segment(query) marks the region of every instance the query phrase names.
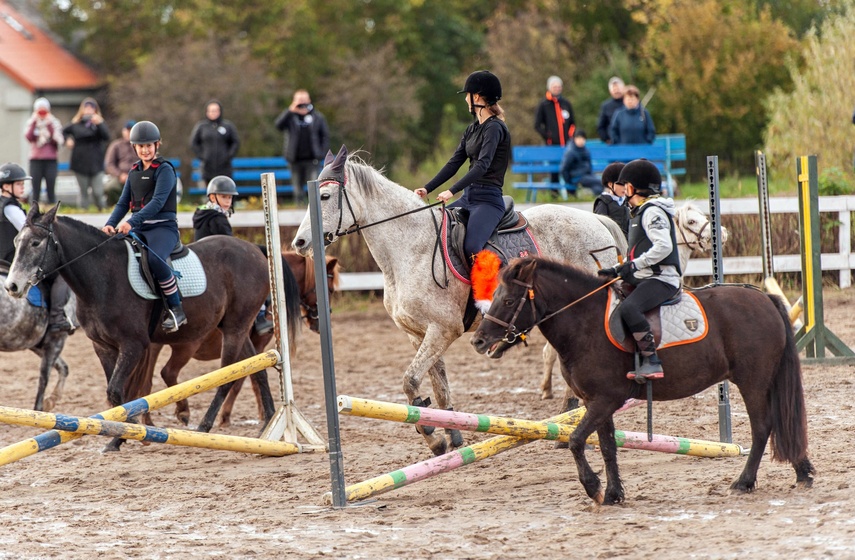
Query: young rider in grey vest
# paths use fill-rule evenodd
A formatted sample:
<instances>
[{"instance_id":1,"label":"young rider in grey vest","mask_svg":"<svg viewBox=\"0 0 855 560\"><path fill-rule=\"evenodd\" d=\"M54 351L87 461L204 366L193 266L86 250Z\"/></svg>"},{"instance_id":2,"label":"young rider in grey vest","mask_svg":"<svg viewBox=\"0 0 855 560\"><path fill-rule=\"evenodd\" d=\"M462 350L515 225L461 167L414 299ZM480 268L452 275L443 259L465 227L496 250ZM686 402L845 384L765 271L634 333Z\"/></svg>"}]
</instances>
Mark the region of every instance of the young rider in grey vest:
<instances>
[{"instance_id":1,"label":"young rider in grey vest","mask_svg":"<svg viewBox=\"0 0 855 560\"><path fill-rule=\"evenodd\" d=\"M624 264L598 271L602 276L619 277L636 287L619 306L617 312L632 333L642 357L642 363L636 372L627 374L629 378L654 379L663 377L662 365L656 353L656 346L653 333L644 313L675 297L680 292L682 273L680 269L673 217L675 211L673 199L660 197L661 175L654 164L644 159L631 161L622 170L616 183L626 185L628 199L632 210L628 242L629 249L628 258Z\"/></svg>"}]
</instances>

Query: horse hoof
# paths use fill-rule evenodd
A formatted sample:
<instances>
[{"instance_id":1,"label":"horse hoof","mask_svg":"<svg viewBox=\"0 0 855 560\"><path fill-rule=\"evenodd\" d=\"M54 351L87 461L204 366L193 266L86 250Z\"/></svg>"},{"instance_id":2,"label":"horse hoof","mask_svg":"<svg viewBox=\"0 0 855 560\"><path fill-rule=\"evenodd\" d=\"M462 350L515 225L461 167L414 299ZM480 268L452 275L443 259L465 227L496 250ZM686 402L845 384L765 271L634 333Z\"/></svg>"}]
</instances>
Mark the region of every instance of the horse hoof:
<instances>
[{"instance_id":1,"label":"horse hoof","mask_svg":"<svg viewBox=\"0 0 855 560\"><path fill-rule=\"evenodd\" d=\"M230 418L223 418L220 423L219 426L221 428L226 428L231 426Z\"/></svg>"},{"instance_id":2,"label":"horse hoof","mask_svg":"<svg viewBox=\"0 0 855 560\"><path fill-rule=\"evenodd\" d=\"M430 444L430 448L435 456L440 456L446 454L448 450L448 443L444 437L438 437L434 443Z\"/></svg>"},{"instance_id":3,"label":"horse hoof","mask_svg":"<svg viewBox=\"0 0 855 560\"><path fill-rule=\"evenodd\" d=\"M55 408L56 404L56 399L52 397L48 397L50 398L46 398L43 404L43 411L48 412L49 412Z\"/></svg>"},{"instance_id":4,"label":"horse hoof","mask_svg":"<svg viewBox=\"0 0 855 560\"><path fill-rule=\"evenodd\" d=\"M600 489L592 498L597 504L602 505L604 502L604 497L605 499L604 493L602 489Z\"/></svg>"},{"instance_id":5,"label":"horse hoof","mask_svg":"<svg viewBox=\"0 0 855 560\"><path fill-rule=\"evenodd\" d=\"M553 399L553 393L550 389L549 391L543 390L541 396L541 400L549 400Z\"/></svg>"},{"instance_id":6,"label":"horse hoof","mask_svg":"<svg viewBox=\"0 0 855 560\"><path fill-rule=\"evenodd\" d=\"M186 412L181 412L176 414L177 419L185 426L188 426L189 424L190 415L189 411L184 411Z\"/></svg>"},{"instance_id":7,"label":"horse hoof","mask_svg":"<svg viewBox=\"0 0 855 560\"><path fill-rule=\"evenodd\" d=\"M811 477L806 478L808 479L802 480L797 480L795 487L797 489L808 489L812 487L814 479Z\"/></svg>"},{"instance_id":8,"label":"horse hoof","mask_svg":"<svg viewBox=\"0 0 855 560\"><path fill-rule=\"evenodd\" d=\"M569 441L556 441L554 445L554 449L568 449L569 447Z\"/></svg>"},{"instance_id":9,"label":"horse hoof","mask_svg":"<svg viewBox=\"0 0 855 560\"><path fill-rule=\"evenodd\" d=\"M120 451L119 447L111 443L105 446L101 451L102 454L104 454L116 452Z\"/></svg>"}]
</instances>

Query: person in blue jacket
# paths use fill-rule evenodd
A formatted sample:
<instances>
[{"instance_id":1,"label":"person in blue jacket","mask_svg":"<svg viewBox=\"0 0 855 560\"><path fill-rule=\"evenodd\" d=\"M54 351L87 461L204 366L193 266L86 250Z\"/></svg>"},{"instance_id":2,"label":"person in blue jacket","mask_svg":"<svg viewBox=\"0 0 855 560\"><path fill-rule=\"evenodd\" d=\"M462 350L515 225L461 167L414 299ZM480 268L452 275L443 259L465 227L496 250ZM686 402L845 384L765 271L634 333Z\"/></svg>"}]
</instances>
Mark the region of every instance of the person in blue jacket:
<instances>
[{"instance_id":1,"label":"person in blue jacket","mask_svg":"<svg viewBox=\"0 0 855 560\"><path fill-rule=\"evenodd\" d=\"M140 236L148 247L148 264L167 301L168 310L161 326L165 332L171 333L187 322L175 276L165 260L179 241L179 233L177 221L177 177L171 163L158 155L161 139L159 128L151 121L141 121L134 125L130 133L130 142L134 147L139 159L130 170L121 195L102 231L112 235L118 233L127 235L132 231ZM119 223L130 210L131 217Z\"/></svg>"},{"instance_id":2,"label":"person in blue jacket","mask_svg":"<svg viewBox=\"0 0 855 560\"><path fill-rule=\"evenodd\" d=\"M655 139L656 133L654 124L649 112L640 104L640 93L637 87L629 84L626 88L624 95L624 109L617 110L614 114L609 129L609 134L613 144L652 144Z\"/></svg>"}]
</instances>

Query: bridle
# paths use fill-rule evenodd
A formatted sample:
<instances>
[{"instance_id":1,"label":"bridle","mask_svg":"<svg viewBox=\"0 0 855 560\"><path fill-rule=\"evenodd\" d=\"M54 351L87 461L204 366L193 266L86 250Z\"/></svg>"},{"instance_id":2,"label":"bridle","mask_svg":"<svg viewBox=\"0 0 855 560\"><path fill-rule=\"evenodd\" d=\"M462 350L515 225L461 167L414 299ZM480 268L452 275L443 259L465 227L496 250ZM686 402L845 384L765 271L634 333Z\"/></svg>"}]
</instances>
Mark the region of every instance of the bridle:
<instances>
[{"instance_id":1,"label":"bridle","mask_svg":"<svg viewBox=\"0 0 855 560\"><path fill-rule=\"evenodd\" d=\"M615 283L620 278L615 278L568 304L556 311L550 313L538 320L536 312L535 297L535 292L533 288L533 281L524 282L514 278L511 283L524 287L525 290L510 321L506 322L488 313L483 318L506 328L505 334L501 341L513 345L519 339L527 346L526 338L532 329L566 310L599 291ZM530 304L533 324L525 330L518 332L515 323L526 304L527 300Z\"/></svg>"},{"instance_id":2,"label":"bridle","mask_svg":"<svg viewBox=\"0 0 855 560\"><path fill-rule=\"evenodd\" d=\"M696 236L695 241L689 241L682 227L676 227L680 234L682 241L678 241L677 245L685 245L694 250L704 251L703 235L704 231L711 226L709 217L705 221L705 222L697 232L687 228L690 232Z\"/></svg>"},{"instance_id":3,"label":"bridle","mask_svg":"<svg viewBox=\"0 0 855 560\"><path fill-rule=\"evenodd\" d=\"M338 197L339 217L335 232L325 232L323 236L325 246L331 245L335 238L359 232L364 229L377 225L414 213L432 208L439 205L445 206L445 202L441 201L434 203L399 214L365 225L360 225L356 223L356 217L346 189L347 176L345 173L344 180L340 181L334 178L327 179L319 184L319 188L329 185L338 185ZM343 200L346 204L352 218L353 224L345 230L342 230L344 211ZM436 221L435 215L433 220Z\"/></svg>"},{"instance_id":4,"label":"bridle","mask_svg":"<svg viewBox=\"0 0 855 560\"><path fill-rule=\"evenodd\" d=\"M52 275L98 249L106 243L114 238L113 236L109 237L103 241L74 258L64 263L48 272L45 272L44 267L50 247L54 247L58 257L61 260L59 244L55 237L53 229L53 222L48 226L32 222L30 222L31 227L39 228L48 232L47 243L42 253L41 258L31 281L33 286L37 285L46 277Z\"/></svg>"}]
</instances>

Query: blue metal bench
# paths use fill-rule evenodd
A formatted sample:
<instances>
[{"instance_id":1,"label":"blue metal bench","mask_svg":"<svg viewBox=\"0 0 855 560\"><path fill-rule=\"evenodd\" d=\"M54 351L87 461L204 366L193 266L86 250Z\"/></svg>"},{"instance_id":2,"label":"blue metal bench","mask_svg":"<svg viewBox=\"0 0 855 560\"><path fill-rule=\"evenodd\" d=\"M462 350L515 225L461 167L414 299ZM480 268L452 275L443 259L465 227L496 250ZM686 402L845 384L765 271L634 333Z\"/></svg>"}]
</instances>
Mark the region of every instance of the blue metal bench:
<instances>
[{"instance_id":1,"label":"blue metal bench","mask_svg":"<svg viewBox=\"0 0 855 560\"><path fill-rule=\"evenodd\" d=\"M294 191L291 182L291 172L285 159L281 157L240 157L232 159L233 173L232 177L235 181L240 195L261 195L261 173L274 173L277 185L277 194L282 195L290 194ZM206 186L200 184L201 178L201 161L195 158L192 162L192 180L193 186L186 192L191 195L204 195L206 191Z\"/></svg>"},{"instance_id":2,"label":"blue metal bench","mask_svg":"<svg viewBox=\"0 0 855 560\"><path fill-rule=\"evenodd\" d=\"M608 164L617 161L627 162L639 158L644 158L656 163L668 184L673 184L673 175L685 175L685 168L674 168L675 163L686 162L686 143L684 134L658 135L653 145L641 144L607 145L598 140L589 140L586 145L591 155L593 172L599 175ZM559 173L560 164L565 148L558 146L517 146L513 148L511 169L513 173L525 175L526 180L515 182L514 188L526 190L526 201L535 203L538 191L549 190L559 190L564 186L560 183L554 183L549 180L536 180L535 176Z\"/></svg>"}]
</instances>

